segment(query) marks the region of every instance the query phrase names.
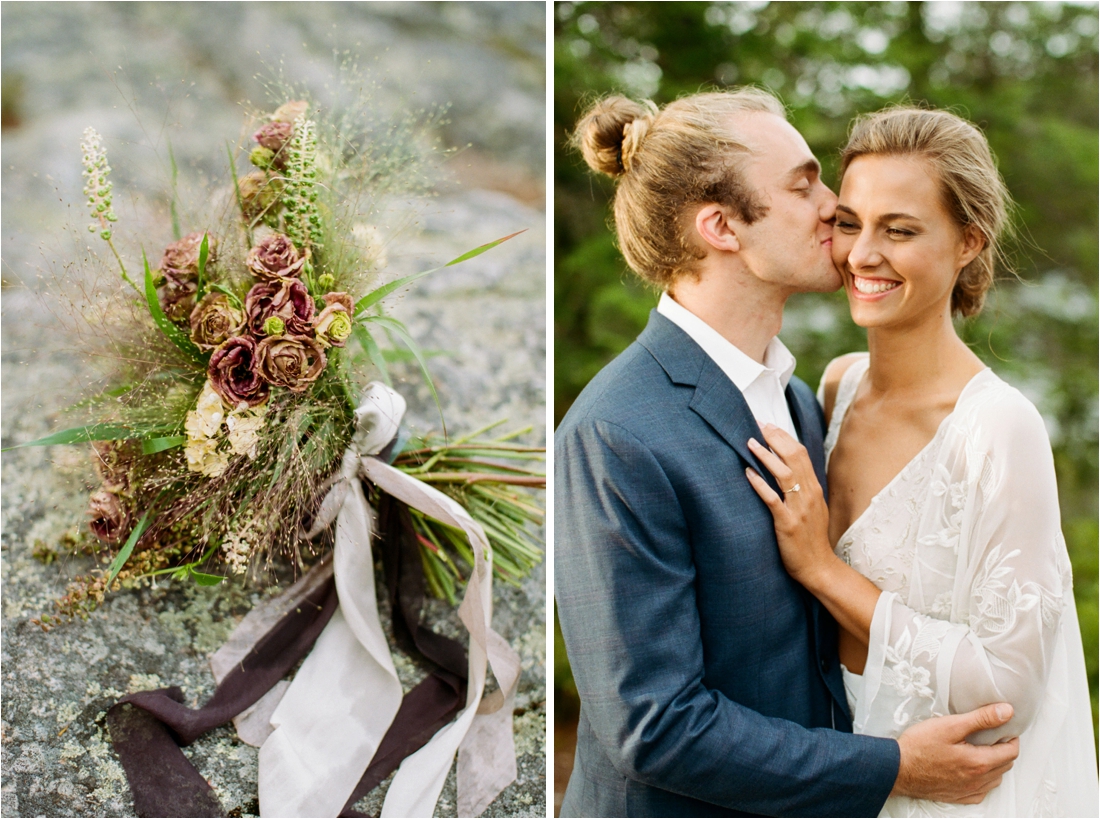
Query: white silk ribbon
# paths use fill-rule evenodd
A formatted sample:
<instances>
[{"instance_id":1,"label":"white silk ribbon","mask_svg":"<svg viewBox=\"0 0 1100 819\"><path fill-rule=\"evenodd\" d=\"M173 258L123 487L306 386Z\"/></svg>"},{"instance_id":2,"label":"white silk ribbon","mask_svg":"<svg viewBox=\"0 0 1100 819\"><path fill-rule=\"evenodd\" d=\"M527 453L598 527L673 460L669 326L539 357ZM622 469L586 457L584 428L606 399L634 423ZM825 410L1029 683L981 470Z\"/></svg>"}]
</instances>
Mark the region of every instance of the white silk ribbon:
<instances>
[{"instance_id":1,"label":"white silk ribbon","mask_svg":"<svg viewBox=\"0 0 1100 819\"><path fill-rule=\"evenodd\" d=\"M406 405L400 395L381 384L371 384L357 413L358 430L310 528L303 535L314 536L336 520L333 567L340 604L280 701L275 689L251 710L260 717L271 709L269 736L252 721L247 740L262 740L259 756L259 796L261 816L337 816L369 764L400 706L402 691L378 615L371 546L373 515L358 478L370 479L382 491L442 522L464 530L476 560L458 615L470 633L468 690L465 708L399 767L387 792L381 816L431 816L457 750L458 754L458 811L463 816L478 816L517 775L511 715L520 671L519 657L492 628L492 551L483 529L458 503L429 485L373 457L395 437ZM312 573L281 596L271 610L241 624L211 662L217 671L229 666L263 634L262 625L302 597ZM501 689L483 699L489 661Z\"/></svg>"}]
</instances>

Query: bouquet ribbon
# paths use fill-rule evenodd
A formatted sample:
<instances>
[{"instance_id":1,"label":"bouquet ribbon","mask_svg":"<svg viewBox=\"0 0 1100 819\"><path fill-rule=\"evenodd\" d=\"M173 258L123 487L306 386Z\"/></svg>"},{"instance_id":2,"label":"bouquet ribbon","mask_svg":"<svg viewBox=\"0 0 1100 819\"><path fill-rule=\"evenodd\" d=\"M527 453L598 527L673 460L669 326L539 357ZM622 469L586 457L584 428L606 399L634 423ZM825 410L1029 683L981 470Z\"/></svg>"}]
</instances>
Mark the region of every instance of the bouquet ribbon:
<instances>
[{"instance_id":1,"label":"bouquet ribbon","mask_svg":"<svg viewBox=\"0 0 1100 819\"><path fill-rule=\"evenodd\" d=\"M376 457L395 438L406 404L398 394L375 382L357 412L358 430L306 536L313 536L337 521L332 563L322 562L280 597L250 612L210 662L219 684L211 700L198 710L184 708L179 688L128 695L108 713L112 738L131 784L140 816L221 816L216 796L178 748L234 716L241 739L259 747L259 796L262 816L354 816L353 804L397 768L382 807L382 816L431 816L457 751L458 815L477 816L517 776L511 716L519 677L519 657L491 627L492 550L482 529L456 501ZM468 660L457 643L419 624L423 579L407 506L466 532L476 561L458 612L470 635ZM395 635L408 638L437 669L404 697L378 614L371 543L375 522L359 479L369 480L380 492L380 526ZM313 648L290 685L279 681L313 643ZM487 663L493 670L500 688L485 697Z\"/></svg>"}]
</instances>

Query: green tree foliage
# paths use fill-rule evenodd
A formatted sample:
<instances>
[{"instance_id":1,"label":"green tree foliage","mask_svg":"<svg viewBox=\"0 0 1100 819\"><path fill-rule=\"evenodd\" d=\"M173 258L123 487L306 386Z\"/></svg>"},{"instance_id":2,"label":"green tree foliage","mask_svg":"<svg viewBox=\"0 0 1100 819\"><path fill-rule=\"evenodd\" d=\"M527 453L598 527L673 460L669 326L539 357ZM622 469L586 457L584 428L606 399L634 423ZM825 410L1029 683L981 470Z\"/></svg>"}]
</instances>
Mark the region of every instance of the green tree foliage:
<instances>
[{"instance_id":1,"label":"green tree foliage","mask_svg":"<svg viewBox=\"0 0 1100 819\"><path fill-rule=\"evenodd\" d=\"M555 7L555 415L559 421L589 379L640 332L658 296L637 282L615 247L610 222L611 180L593 175L565 142L587 102L612 91L664 103L698 90L756 84L773 90L788 106L791 119L823 164L826 183L835 183L838 157L853 115L904 102L951 109L979 125L986 132L1017 205L1018 238L1012 245L1019 281L1006 272L980 317L959 325L961 334L987 363L1036 402L1047 421L1055 451L1065 530L1075 570L1075 587L1096 711L1097 645L1097 526L1098 14L1096 4L997 2L972 3L868 2L732 2L618 3L566 2ZM798 358L798 375L814 386L831 357L867 346L864 332L851 323L843 294L798 296L789 302L782 337Z\"/></svg>"}]
</instances>

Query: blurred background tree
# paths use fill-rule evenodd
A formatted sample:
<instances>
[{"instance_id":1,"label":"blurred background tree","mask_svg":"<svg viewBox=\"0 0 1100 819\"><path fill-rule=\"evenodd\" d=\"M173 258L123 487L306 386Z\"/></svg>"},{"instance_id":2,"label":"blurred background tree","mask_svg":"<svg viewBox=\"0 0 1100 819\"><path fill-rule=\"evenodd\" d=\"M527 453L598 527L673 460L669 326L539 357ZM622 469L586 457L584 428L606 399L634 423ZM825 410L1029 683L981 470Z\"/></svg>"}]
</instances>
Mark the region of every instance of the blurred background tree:
<instances>
[{"instance_id":1,"label":"blurred background tree","mask_svg":"<svg viewBox=\"0 0 1100 819\"><path fill-rule=\"evenodd\" d=\"M1098 419L1097 370L1098 9L1096 3L1010 2L714 2L636 3L560 2L555 6L555 423L559 422L587 381L641 332L658 295L642 286L625 265L609 229L612 181L589 173L581 158L566 147L567 136L588 102L613 91L663 104L699 90L757 84L781 96L792 119L824 166L824 180L835 188L838 159L853 115L904 101L950 109L978 124L987 135L1018 207L1019 238L1012 247L1020 279L1002 278L981 316L958 327L981 358L1036 403L1047 423L1055 453L1065 531L1074 568L1076 598L1086 650L1095 722L1097 690ZM864 332L850 322L844 294L797 296L789 302L782 337L798 359L797 374L813 387L831 357L867 346ZM564 721L563 751L568 751L568 730L578 705L559 631L556 649L556 715Z\"/></svg>"}]
</instances>

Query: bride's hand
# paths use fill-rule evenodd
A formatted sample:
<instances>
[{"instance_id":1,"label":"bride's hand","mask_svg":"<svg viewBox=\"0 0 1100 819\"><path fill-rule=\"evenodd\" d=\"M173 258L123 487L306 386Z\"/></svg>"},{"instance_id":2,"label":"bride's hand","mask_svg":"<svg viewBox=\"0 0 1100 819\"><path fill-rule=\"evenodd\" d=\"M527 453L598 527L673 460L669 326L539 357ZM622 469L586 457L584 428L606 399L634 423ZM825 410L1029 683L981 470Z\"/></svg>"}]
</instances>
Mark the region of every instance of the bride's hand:
<instances>
[{"instance_id":1,"label":"bride's hand","mask_svg":"<svg viewBox=\"0 0 1100 819\"><path fill-rule=\"evenodd\" d=\"M781 557L787 571L793 578L809 588L813 587L812 577L836 559L828 541L828 509L807 451L800 443L780 428L767 424L761 429L769 448L751 438L748 443L751 450L776 479L784 493L781 497L752 467L746 470L747 479L769 509L773 517Z\"/></svg>"}]
</instances>

